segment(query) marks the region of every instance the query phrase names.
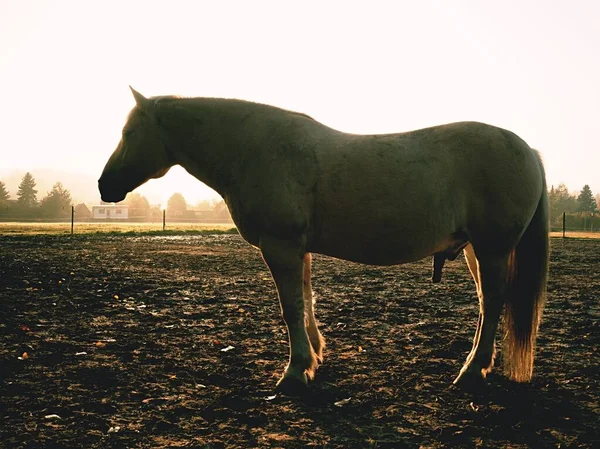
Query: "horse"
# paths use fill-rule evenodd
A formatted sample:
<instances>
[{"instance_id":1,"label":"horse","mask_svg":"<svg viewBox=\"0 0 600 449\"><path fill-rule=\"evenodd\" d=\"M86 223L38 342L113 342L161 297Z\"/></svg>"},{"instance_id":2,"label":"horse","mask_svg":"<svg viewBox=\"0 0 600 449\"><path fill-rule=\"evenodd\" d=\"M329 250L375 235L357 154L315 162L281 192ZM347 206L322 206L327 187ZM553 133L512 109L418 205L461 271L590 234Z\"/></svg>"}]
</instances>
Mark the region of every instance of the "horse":
<instances>
[{"instance_id":1,"label":"horse","mask_svg":"<svg viewBox=\"0 0 600 449\"><path fill-rule=\"evenodd\" d=\"M120 142L108 160L98 181L102 200L116 203L149 179L161 177L176 164L223 196L240 235L259 250L274 279L289 341L289 360L275 388L282 392L303 392L323 359L325 341L315 320L311 284L311 253L317 253L364 264L377 265L403 264L434 255L434 281L439 281L444 260L454 258L462 251L475 284L479 302L479 316L471 350L453 383L463 388L479 388L494 365L496 332L503 311L503 365L506 376L517 382L528 382L532 376L536 339L545 301L549 253L548 204L545 174L540 154L512 132L479 122L459 122L396 134L356 135L332 129L304 114L238 99L163 96L147 98L131 88L136 104L128 116Z\"/></svg>"}]
</instances>

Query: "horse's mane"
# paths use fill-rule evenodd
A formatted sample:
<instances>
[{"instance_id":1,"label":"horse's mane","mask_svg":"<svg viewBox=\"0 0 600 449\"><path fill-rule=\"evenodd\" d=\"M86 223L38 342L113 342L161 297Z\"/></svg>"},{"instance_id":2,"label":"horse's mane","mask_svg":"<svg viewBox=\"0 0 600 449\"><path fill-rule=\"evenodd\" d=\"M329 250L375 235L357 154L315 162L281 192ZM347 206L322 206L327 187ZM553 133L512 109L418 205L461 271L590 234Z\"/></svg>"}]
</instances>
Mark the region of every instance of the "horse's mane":
<instances>
[{"instance_id":1,"label":"horse's mane","mask_svg":"<svg viewBox=\"0 0 600 449\"><path fill-rule=\"evenodd\" d=\"M238 99L234 99L213 97L187 97L171 95L164 95L162 96L157 96L149 98L159 107L162 105L172 105L176 103L187 101L205 101L207 100L231 102L236 102L256 107L273 109L303 117L314 121L314 118L304 113L298 112L261 103Z\"/></svg>"}]
</instances>

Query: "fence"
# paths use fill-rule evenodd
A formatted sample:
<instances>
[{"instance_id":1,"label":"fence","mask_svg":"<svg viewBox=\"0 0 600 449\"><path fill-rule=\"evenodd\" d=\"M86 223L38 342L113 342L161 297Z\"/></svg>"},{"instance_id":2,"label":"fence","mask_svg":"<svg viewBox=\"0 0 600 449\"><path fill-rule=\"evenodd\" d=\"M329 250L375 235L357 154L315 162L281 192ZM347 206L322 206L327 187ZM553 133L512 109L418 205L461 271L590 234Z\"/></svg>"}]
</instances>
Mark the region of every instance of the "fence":
<instances>
[{"instance_id":1,"label":"fence","mask_svg":"<svg viewBox=\"0 0 600 449\"><path fill-rule=\"evenodd\" d=\"M152 214L141 216L129 216L126 218L93 218L89 213L78 216L75 207L71 205L70 217L66 216L58 218L46 218L26 216L14 216L0 215L0 225L9 226L13 222L15 225L22 224L30 228L38 228L48 225L65 230L65 226L70 226L70 234L73 235L78 224L83 225L83 230L95 229L96 225L113 230L121 225L134 228L157 225L157 227L161 227L164 232L169 224L175 225L178 228L193 230L196 224L203 228L214 225L218 228L235 227L233 221L228 217L193 216L189 215L185 216L169 216L164 209L160 214Z\"/></svg>"},{"instance_id":2,"label":"fence","mask_svg":"<svg viewBox=\"0 0 600 449\"><path fill-rule=\"evenodd\" d=\"M115 224L119 223L126 224L151 224L162 225L162 230L166 230L167 223L174 223L190 225L197 224L213 224L217 225L230 224L233 228L234 224L231 219L226 218L198 217L194 218L190 216L182 217L169 217L164 209L160 215L154 214L143 216L130 216L126 219L122 219L112 218L108 219L102 218L91 218L88 213L85 217L77 217L74 206L71 206L70 221L68 217L49 219L29 217L7 216L0 215L0 222L48 223L70 223L70 230L73 235L76 223L86 223L90 224L109 223ZM597 234L600 238L600 214L570 214L564 213L551 221L551 232L560 234L564 237L573 236L584 233L589 234Z\"/></svg>"},{"instance_id":3,"label":"fence","mask_svg":"<svg viewBox=\"0 0 600 449\"><path fill-rule=\"evenodd\" d=\"M560 234L564 238L569 236L574 237L585 235L592 236L596 236L600 237L600 215L593 213L589 214L577 213L568 213L563 212L560 216L552 220L551 221L551 232Z\"/></svg>"}]
</instances>

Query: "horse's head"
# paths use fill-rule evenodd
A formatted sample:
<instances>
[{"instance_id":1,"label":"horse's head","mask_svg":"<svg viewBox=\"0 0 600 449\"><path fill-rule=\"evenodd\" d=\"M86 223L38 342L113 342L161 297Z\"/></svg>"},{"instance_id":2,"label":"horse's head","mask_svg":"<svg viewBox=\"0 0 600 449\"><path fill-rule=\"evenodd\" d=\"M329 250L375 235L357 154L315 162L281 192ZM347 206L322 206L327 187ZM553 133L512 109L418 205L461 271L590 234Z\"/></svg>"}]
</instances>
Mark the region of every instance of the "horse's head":
<instances>
[{"instance_id":1,"label":"horse's head","mask_svg":"<svg viewBox=\"0 0 600 449\"><path fill-rule=\"evenodd\" d=\"M151 178L158 178L164 175L175 162L171 158L164 144L164 132L160 127L155 114L155 105L153 99L148 99L131 88L137 105L131 112L123 129L121 141L109 159L98 182L102 200L108 202L117 202L123 200L127 194Z\"/></svg>"}]
</instances>

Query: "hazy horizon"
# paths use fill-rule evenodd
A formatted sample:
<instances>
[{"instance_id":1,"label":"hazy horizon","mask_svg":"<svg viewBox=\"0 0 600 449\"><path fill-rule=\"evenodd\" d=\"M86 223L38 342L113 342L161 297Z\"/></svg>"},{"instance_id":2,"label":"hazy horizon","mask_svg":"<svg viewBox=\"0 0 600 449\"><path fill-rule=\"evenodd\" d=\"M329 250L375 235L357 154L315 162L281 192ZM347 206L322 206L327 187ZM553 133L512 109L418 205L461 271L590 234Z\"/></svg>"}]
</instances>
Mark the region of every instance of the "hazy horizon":
<instances>
[{"instance_id":1,"label":"hazy horizon","mask_svg":"<svg viewBox=\"0 0 600 449\"><path fill-rule=\"evenodd\" d=\"M147 96L168 94L246 99L307 113L322 123L342 131L361 134L399 132L461 120L476 120L509 129L540 151L545 162L548 185L566 184L572 193L589 184L595 194L600 192L600 150L596 135L600 117L600 27L600 2L583 1L572 4L506 1L500 9L495 4L468 1L403 3L372 2L364 5L345 2L305 2L299 4L268 1L215 3L183 1L169 4L142 1L90 3L71 0L49 1L26 0L0 3L0 84L4 87L0 139L0 181L14 171L54 170L75 174L84 185L71 192L74 199L95 189L98 176L117 143L127 114L134 105L129 84ZM218 195L177 167L164 177L137 189L153 203L164 203L172 193L181 192L190 204Z\"/></svg>"},{"instance_id":2,"label":"hazy horizon","mask_svg":"<svg viewBox=\"0 0 600 449\"><path fill-rule=\"evenodd\" d=\"M37 197L40 201L52 188L56 182L60 182L71 194L74 204L83 203L90 205L100 204L100 195L96 186L95 177L87 174L40 168L32 170L17 169L7 170L0 169L0 181L4 182L10 195L10 199L17 199L18 186L26 172L30 172L36 182ZM194 206L203 201L221 200L218 194L191 176L181 167L173 167L174 175L179 178L183 176L188 177L183 184L180 178L178 185L184 188L165 192L164 187L153 180L145 184L134 191L146 197L151 205L165 205L165 196L167 200L173 193L181 193L189 206ZM567 185L569 192L575 196L579 194L584 185L590 183L584 183L575 188ZM594 196L600 195L600 191L596 191L592 188ZM548 189L558 186L560 184L548 185Z\"/></svg>"},{"instance_id":3,"label":"hazy horizon","mask_svg":"<svg viewBox=\"0 0 600 449\"><path fill-rule=\"evenodd\" d=\"M36 183L37 199L41 200L52 188L56 182L60 182L71 194L74 204L83 203L90 205L100 204L101 201L94 176L88 174L40 168L32 170L15 169L11 170L0 170L0 180L5 183L11 199L17 199L18 186L26 172L31 173ZM186 182L182 183L180 178L178 185L183 189L165 192L164 187L156 184L156 182L149 182L134 191L146 197L151 205L164 205L166 200L174 193L182 193L188 205L193 206L204 200L216 200L221 198L218 194L192 177L180 167L173 167L173 171L183 173L174 173L176 177L187 176Z\"/></svg>"}]
</instances>

